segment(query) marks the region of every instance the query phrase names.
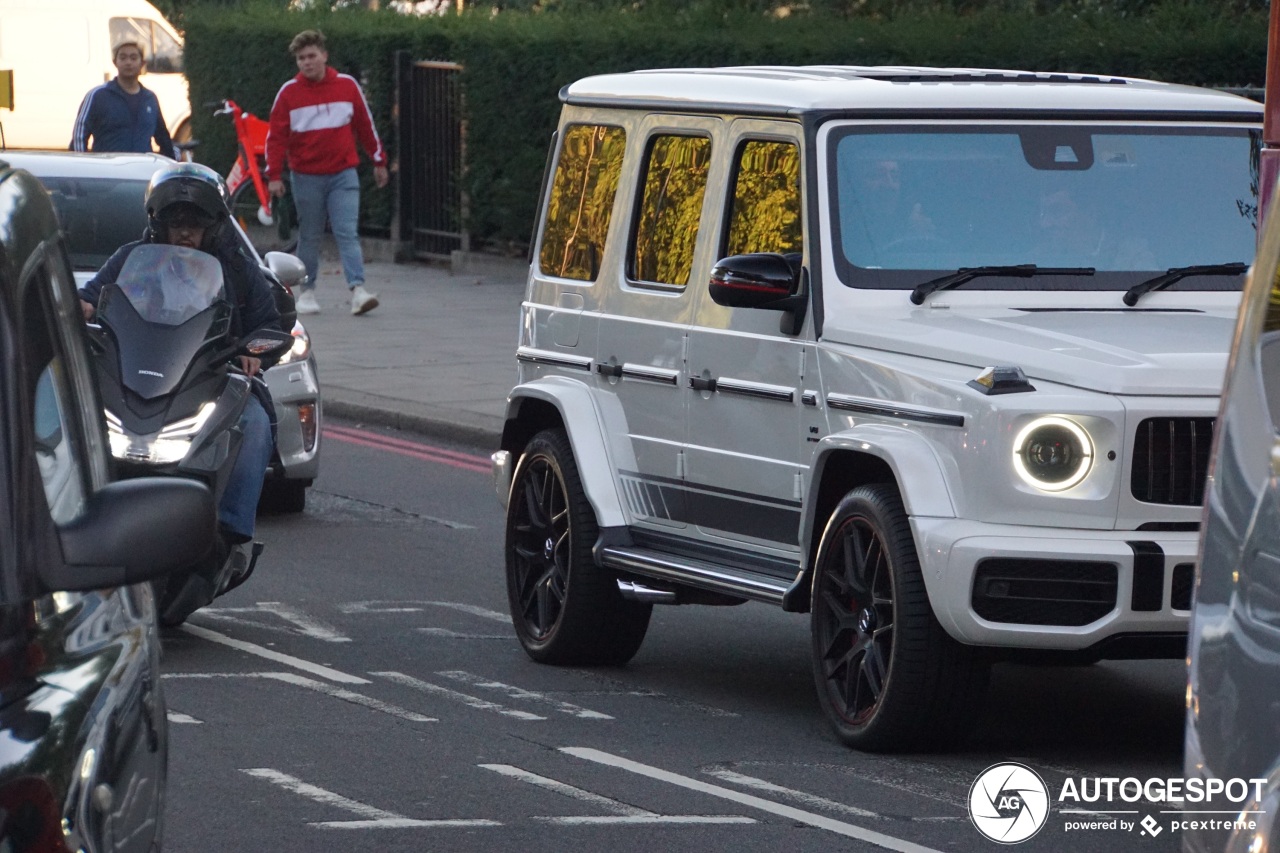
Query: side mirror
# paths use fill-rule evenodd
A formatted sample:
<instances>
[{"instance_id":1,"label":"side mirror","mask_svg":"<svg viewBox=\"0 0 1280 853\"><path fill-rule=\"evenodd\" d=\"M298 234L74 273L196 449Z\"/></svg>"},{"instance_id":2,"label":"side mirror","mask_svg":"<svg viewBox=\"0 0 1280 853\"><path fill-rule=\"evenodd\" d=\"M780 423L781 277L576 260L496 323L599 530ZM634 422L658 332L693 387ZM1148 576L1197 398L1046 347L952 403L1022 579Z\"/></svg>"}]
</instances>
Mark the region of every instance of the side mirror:
<instances>
[{"instance_id":1,"label":"side mirror","mask_svg":"<svg viewBox=\"0 0 1280 853\"><path fill-rule=\"evenodd\" d=\"M253 357L262 358L281 354L293 346L294 339L291 334L268 329L263 329L255 332L239 342L238 351L244 352Z\"/></svg>"},{"instance_id":2,"label":"side mirror","mask_svg":"<svg viewBox=\"0 0 1280 853\"><path fill-rule=\"evenodd\" d=\"M40 573L44 585L51 591L85 591L148 581L187 566L205 556L214 545L216 534L216 509L211 491L202 483L178 477L149 477L112 482L90 496L80 516L57 529L63 556L62 566L45 566Z\"/></svg>"},{"instance_id":3,"label":"side mirror","mask_svg":"<svg viewBox=\"0 0 1280 853\"><path fill-rule=\"evenodd\" d=\"M798 283L798 278L790 263L779 253L755 253L728 257L717 262L711 272L709 291L714 302L730 307L774 308L773 304L792 295Z\"/></svg>"},{"instance_id":4,"label":"side mirror","mask_svg":"<svg viewBox=\"0 0 1280 853\"><path fill-rule=\"evenodd\" d=\"M785 256L777 253L755 253L727 257L717 262L712 269L709 285L709 293L713 301L720 305L781 311L785 313L780 322L780 332L793 336L799 334L805 315L808 299L804 283L806 279L798 255Z\"/></svg>"},{"instance_id":5,"label":"side mirror","mask_svg":"<svg viewBox=\"0 0 1280 853\"><path fill-rule=\"evenodd\" d=\"M306 270L303 262L294 255L284 252L272 251L265 254L264 261L267 266L282 284L292 291L302 283L306 275Z\"/></svg>"},{"instance_id":6,"label":"side mirror","mask_svg":"<svg viewBox=\"0 0 1280 853\"><path fill-rule=\"evenodd\" d=\"M215 363L229 359L239 354L247 354L264 360L277 355L281 355L293 346L294 339L291 334L263 328L231 344L211 358Z\"/></svg>"}]
</instances>

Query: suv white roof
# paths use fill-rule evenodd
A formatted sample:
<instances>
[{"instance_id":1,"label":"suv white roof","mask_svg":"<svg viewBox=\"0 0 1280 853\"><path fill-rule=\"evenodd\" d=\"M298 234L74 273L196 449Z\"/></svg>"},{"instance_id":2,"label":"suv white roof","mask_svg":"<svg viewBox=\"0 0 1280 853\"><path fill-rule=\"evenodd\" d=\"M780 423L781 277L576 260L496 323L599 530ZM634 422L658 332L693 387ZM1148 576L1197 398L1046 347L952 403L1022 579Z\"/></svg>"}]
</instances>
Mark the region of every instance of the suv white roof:
<instances>
[{"instance_id":1,"label":"suv white roof","mask_svg":"<svg viewBox=\"0 0 1280 853\"><path fill-rule=\"evenodd\" d=\"M753 114L798 115L810 112L943 113L995 111L1023 111L1043 116L1049 113L1140 113L1175 114L1185 120L1189 113L1216 120L1260 121L1263 105L1240 96L1212 90L1140 79L1097 75L968 68L937 68L894 66L742 66L715 68L659 69L593 76L574 82L560 91L563 102L578 105L642 107L678 111L704 110Z\"/></svg>"}]
</instances>

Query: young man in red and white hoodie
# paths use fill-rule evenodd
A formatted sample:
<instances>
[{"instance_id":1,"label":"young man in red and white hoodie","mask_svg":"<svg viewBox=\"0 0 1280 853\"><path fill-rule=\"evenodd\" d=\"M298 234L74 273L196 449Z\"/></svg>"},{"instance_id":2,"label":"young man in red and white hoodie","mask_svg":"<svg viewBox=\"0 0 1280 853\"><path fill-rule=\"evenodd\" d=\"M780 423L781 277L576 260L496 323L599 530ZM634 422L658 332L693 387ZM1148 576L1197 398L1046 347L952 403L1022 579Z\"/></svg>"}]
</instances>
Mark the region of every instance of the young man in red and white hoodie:
<instances>
[{"instance_id":1,"label":"young man in red and white hoodie","mask_svg":"<svg viewBox=\"0 0 1280 853\"><path fill-rule=\"evenodd\" d=\"M364 95L355 79L328 67L325 36L317 30L305 30L294 37L289 47L300 73L281 87L271 110L266 155L270 193L279 198L285 193L284 175L287 165L299 221L298 254L308 274L295 303L299 314L312 314L321 311L315 296L320 245L327 216L338 247L350 295L352 315L364 314L379 305L377 296L365 289L363 257L357 235L359 192L357 139L374 163L375 184L382 189L389 180L385 154Z\"/></svg>"}]
</instances>

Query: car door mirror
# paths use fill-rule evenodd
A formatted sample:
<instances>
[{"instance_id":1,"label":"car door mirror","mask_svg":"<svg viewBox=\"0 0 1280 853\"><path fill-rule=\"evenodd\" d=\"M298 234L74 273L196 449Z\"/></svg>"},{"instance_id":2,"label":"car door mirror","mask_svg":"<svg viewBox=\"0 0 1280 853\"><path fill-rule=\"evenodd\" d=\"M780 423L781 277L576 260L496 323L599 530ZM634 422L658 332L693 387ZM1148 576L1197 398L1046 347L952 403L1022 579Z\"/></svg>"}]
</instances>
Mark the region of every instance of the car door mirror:
<instances>
[{"instance_id":1,"label":"car door mirror","mask_svg":"<svg viewBox=\"0 0 1280 853\"><path fill-rule=\"evenodd\" d=\"M788 310L791 306L778 304L795 293L799 279L798 272L783 255L775 253L754 253L727 257L717 262L711 272L709 290L711 297L716 303L730 307L761 308L775 310Z\"/></svg>"},{"instance_id":2,"label":"car door mirror","mask_svg":"<svg viewBox=\"0 0 1280 853\"><path fill-rule=\"evenodd\" d=\"M790 336L798 335L803 327L807 305L807 276L798 253L786 255L775 253L754 253L727 257L716 263L710 276L709 293L715 303L729 307L740 307L784 311L779 323L779 333Z\"/></svg>"},{"instance_id":3,"label":"car door mirror","mask_svg":"<svg viewBox=\"0 0 1280 853\"><path fill-rule=\"evenodd\" d=\"M301 260L294 255L288 253L276 251L270 251L265 254L264 261L267 266L282 284L292 291L302 284L306 276L306 269Z\"/></svg>"},{"instance_id":4,"label":"car door mirror","mask_svg":"<svg viewBox=\"0 0 1280 853\"><path fill-rule=\"evenodd\" d=\"M104 486L88 498L79 516L57 527L63 558L61 563L46 564L40 571L41 580L49 591L85 591L144 582L188 566L204 556L213 546L216 534L216 511L211 491L203 484L189 479L173 477L150 477L118 481Z\"/></svg>"}]
</instances>

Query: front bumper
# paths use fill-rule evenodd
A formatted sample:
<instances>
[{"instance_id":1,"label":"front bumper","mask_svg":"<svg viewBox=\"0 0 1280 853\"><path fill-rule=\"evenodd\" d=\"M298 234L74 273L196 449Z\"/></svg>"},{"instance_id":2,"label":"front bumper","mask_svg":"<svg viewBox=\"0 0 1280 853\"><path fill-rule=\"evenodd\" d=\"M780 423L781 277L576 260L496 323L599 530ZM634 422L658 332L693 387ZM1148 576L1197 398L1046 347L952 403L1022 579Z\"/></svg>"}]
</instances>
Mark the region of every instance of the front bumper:
<instances>
[{"instance_id":1,"label":"front bumper","mask_svg":"<svg viewBox=\"0 0 1280 853\"><path fill-rule=\"evenodd\" d=\"M922 571L933 610L945 630L960 642L976 645L1032 649L1082 650L1119 635L1170 635L1188 630L1190 594L1185 584L1197 555L1198 533L1056 529L918 517L911 520ZM996 563L1030 575L1045 574L1028 586L1038 591L1090 587L1092 614L1076 620L1083 624L1043 624L1055 618L1018 621L1016 616L983 617L975 607L975 601L991 616L989 587L974 588L980 566ZM1082 569L1109 575L1109 580L1061 581L1054 574ZM1009 607L1000 613L1053 612L1054 602L1031 602L1031 608ZM1089 611L1076 607L1066 618Z\"/></svg>"},{"instance_id":2,"label":"front bumper","mask_svg":"<svg viewBox=\"0 0 1280 853\"><path fill-rule=\"evenodd\" d=\"M277 421L277 447L280 463L268 472L269 477L291 480L314 480L319 472L319 457L321 441L322 409L319 382L314 356L309 355L305 360L278 365L266 371L263 375L272 397Z\"/></svg>"}]
</instances>

